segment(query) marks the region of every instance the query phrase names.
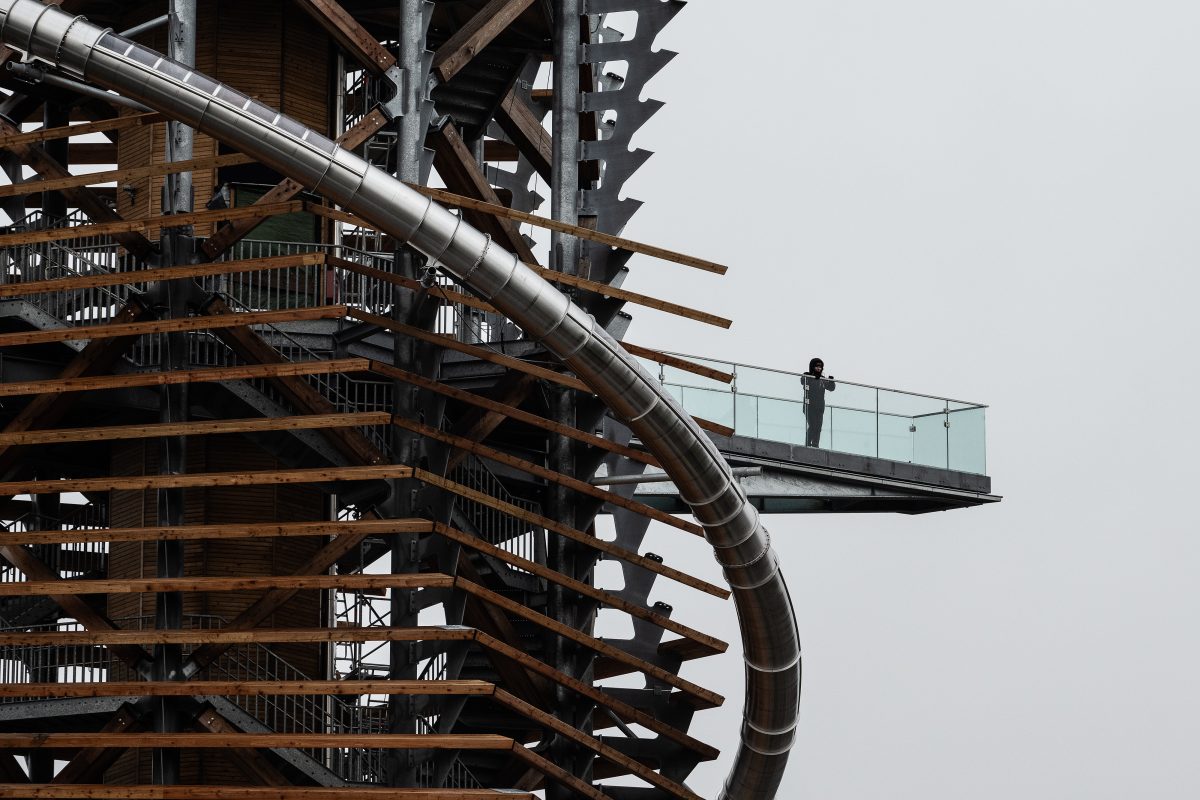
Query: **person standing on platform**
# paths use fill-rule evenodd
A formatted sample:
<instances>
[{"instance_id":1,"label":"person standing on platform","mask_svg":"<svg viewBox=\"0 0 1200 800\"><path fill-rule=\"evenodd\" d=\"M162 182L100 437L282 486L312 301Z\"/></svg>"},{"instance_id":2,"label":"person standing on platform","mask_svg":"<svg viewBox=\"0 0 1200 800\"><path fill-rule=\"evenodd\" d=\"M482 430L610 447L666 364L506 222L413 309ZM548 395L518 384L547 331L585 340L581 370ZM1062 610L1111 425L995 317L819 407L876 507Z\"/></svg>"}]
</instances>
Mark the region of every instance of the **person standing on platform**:
<instances>
[{"instance_id":1,"label":"person standing on platform","mask_svg":"<svg viewBox=\"0 0 1200 800\"><path fill-rule=\"evenodd\" d=\"M836 391L836 384L832 377L824 377L824 362L819 358L812 358L810 362L808 371L801 376L804 389L804 407L806 422L806 447L819 447L822 426L825 407L825 391Z\"/></svg>"}]
</instances>

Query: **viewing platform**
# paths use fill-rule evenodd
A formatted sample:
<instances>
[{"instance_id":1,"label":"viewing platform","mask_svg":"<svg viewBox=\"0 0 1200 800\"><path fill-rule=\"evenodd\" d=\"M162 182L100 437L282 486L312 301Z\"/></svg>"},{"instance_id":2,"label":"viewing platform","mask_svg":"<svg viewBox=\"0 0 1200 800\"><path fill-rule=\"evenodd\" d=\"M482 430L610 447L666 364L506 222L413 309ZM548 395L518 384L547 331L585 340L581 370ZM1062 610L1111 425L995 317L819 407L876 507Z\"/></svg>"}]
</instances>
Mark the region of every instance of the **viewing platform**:
<instances>
[{"instance_id":1,"label":"viewing platform","mask_svg":"<svg viewBox=\"0 0 1200 800\"><path fill-rule=\"evenodd\" d=\"M765 513L844 512L885 512L920 513L996 502L986 470L986 408L984 404L891 389L849 381L824 379L826 390L818 448L805 446L806 426L805 384L800 373L679 354L671 354L732 377L729 383L647 360L642 362L691 414L733 430L732 436L709 435L728 460L755 506ZM635 498L665 510L681 513L685 510L672 483L653 480L639 481Z\"/></svg>"}]
</instances>

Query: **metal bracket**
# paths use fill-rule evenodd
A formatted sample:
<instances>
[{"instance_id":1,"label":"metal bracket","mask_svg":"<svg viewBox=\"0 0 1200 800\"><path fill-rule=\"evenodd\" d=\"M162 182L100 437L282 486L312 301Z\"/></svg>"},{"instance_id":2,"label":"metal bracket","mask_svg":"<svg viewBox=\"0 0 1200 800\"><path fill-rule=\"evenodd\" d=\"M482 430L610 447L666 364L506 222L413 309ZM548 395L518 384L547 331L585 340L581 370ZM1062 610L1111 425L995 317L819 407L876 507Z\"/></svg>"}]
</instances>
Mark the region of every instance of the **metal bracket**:
<instances>
[{"instance_id":1,"label":"metal bracket","mask_svg":"<svg viewBox=\"0 0 1200 800\"><path fill-rule=\"evenodd\" d=\"M390 82L395 90L390 100L380 103L380 110L392 121L405 115L406 83L408 79L408 72L400 67L395 65L387 69L380 80Z\"/></svg>"}]
</instances>

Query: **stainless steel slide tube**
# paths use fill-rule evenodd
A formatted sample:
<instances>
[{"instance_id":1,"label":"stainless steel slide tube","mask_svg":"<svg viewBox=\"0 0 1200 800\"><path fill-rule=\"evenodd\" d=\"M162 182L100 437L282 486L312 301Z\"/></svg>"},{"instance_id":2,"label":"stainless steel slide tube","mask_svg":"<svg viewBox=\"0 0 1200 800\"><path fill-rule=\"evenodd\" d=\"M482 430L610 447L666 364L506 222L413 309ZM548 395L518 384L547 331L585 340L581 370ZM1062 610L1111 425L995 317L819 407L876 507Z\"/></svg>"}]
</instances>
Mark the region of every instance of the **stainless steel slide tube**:
<instances>
[{"instance_id":1,"label":"stainless steel slide tube","mask_svg":"<svg viewBox=\"0 0 1200 800\"><path fill-rule=\"evenodd\" d=\"M699 521L733 590L745 654L746 690L741 745L721 796L759 800L775 796L793 740L799 705L800 659L797 628L788 592L770 539L717 449L680 407L587 313L483 234L453 214L292 119L151 50L35 0L0 0L0 39L9 46L104 87L118 91L218 139L302 183L419 250L511 318L528 336L540 340L624 420L660 461Z\"/></svg>"}]
</instances>

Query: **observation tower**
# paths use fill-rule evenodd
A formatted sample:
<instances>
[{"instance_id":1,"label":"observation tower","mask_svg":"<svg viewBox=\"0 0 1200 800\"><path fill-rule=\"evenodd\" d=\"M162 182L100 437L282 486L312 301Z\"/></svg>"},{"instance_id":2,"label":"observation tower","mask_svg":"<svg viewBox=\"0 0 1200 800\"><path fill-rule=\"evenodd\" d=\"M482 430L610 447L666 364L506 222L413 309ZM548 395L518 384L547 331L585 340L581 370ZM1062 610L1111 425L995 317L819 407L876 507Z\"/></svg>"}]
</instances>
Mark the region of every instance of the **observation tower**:
<instances>
[{"instance_id":1,"label":"observation tower","mask_svg":"<svg viewBox=\"0 0 1200 800\"><path fill-rule=\"evenodd\" d=\"M984 406L842 382L826 408L820 446L805 447L801 376L639 347L633 317L644 310L729 327L720 315L622 288L641 262L723 274L723 265L620 236L640 202L622 197L625 182L651 155L636 147L636 131L661 106L643 90L674 54L653 48L656 35L685 5L674 0L153 0L0 0L0 163L8 177L0 202L0 568L0 798L442 798L773 798L795 734L800 684L799 642L790 602L762 514L930 511L995 502L984 463ZM705 687L687 678L689 661L730 657L704 622L655 598L664 583L737 604L745 661L727 665L728 684ZM745 710L725 789L687 785L695 766L720 755L701 733L703 715L731 695ZM716 584L680 569L671 552L712 549L726 579ZM681 543L660 556L645 547L652 523ZM599 561L613 562L620 580L597 579ZM616 638L605 618L623 618L630 635Z\"/></svg>"}]
</instances>

